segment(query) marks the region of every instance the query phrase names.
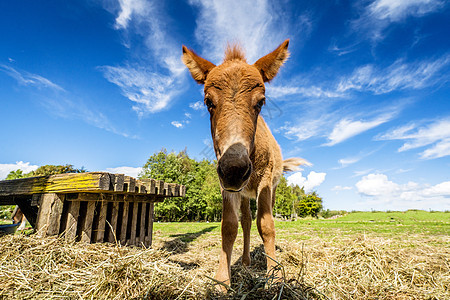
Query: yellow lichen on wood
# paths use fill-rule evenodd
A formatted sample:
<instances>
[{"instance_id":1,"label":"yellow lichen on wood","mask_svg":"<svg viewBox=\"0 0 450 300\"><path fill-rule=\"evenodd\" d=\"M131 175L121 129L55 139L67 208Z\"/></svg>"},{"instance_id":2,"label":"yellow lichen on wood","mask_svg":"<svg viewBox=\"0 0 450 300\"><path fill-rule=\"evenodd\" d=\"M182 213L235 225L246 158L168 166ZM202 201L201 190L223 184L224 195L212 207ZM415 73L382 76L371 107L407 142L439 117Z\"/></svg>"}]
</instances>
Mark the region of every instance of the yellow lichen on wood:
<instances>
[{"instance_id":1,"label":"yellow lichen on wood","mask_svg":"<svg viewBox=\"0 0 450 300\"><path fill-rule=\"evenodd\" d=\"M96 172L90 173L62 174L49 176L26 178L14 180L2 181L0 183L0 195L12 195L29 194L46 193L69 192L107 191L109 190L110 180L108 173Z\"/></svg>"}]
</instances>

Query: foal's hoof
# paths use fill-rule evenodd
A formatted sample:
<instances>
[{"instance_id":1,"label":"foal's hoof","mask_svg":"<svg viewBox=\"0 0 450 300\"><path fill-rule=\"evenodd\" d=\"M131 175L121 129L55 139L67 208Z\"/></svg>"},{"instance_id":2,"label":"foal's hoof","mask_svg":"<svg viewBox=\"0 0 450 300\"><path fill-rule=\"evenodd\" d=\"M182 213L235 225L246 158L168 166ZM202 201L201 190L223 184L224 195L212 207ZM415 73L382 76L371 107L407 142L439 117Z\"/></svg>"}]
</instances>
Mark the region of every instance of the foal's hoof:
<instances>
[{"instance_id":1,"label":"foal's hoof","mask_svg":"<svg viewBox=\"0 0 450 300\"><path fill-rule=\"evenodd\" d=\"M242 257L242 264L247 267L249 267L251 263L251 261L250 256L246 257Z\"/></svg>"},{"instance_id":2,"label":"foal's hoof","mask_svg":"<svg viewBox=\"0 0 450 300\"><path fill-rule=\"evenodd\" d=\"M279 268L275 267L268 270L266 275L268 279L266 286L267 285L271 286L269 285L280 283L283 281L283 274Z\"/></svg>"},{"instance_id":3,"label":"foal's hoof","mask_svg":"<svg viewBox=\"0 0 450 300\"><path fill-rule=\"evenodd\" d=\"M230 286L230 279L225 277L217 276L214 278L215 284L215 289L218 291L223 293L227 293L228 289Z\"/></svg>"}]
</instances>

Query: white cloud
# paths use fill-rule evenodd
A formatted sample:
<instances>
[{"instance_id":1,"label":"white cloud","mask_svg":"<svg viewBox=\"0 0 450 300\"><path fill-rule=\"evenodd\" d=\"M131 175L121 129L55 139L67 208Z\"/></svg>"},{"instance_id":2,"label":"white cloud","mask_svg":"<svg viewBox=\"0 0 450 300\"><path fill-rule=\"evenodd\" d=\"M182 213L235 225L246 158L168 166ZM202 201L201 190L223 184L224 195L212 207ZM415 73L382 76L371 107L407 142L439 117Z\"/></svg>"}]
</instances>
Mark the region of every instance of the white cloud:
<instances>
[{"instance_id":1,"label":"white cloud","mask_svg":"<svg viewBox=\"0 0 450 300\"><path fill-rule=\"evenodd\" d=\"M442 71L450 65L450 55L447 54L437 59L406 63L402 60L398 60L391 65L384 69L377 68L376 66L370 64L357 68L350 76L341 78L337 88L337 93L343 93L350 90L363 91L370 91L376 94L383 94L391 92L395 90L414 89L412 90L420 89L435 85L449 77Z\"/></svg>"},{"instance_id":2,"label":"white cloud","mask_svg":"<svg viewBox=\"0 0 450 300\"><path fill-rule=\"evenodd\" d=\"M177 121L172 121L171 124L177 128L182 128L184 126L181 122Z\"/></svg>"},{"instance_id":3,"label":"white cloud","mask_svg":"<svg viewBox=\"0 0 450 300\"><path fill-rule=\"evenodd\" d=\"M429 147L420 153L421 158L426 159L431 159L443 157L450 155L450 118L443 118L445 119L436 120L429 124L420 127L414 124L410 124L394 129L387 133L376 138L379 140L407 140L398 150L400 152L423 147Z\"/></svg>"},{"instance_id":4,"label":"white cloud","mask_svg":"<svg viewBox=\"0 0 450 300\"><path fill-rule=\"evenodd\" d=\"M174 98L184 90L183 80L186 73L180 58L181 54L181 48L178 42L174 42L171 37L168 17L162 9L160 3L141 0L119 0L115 8L109 10L113 13L117 13L115 28L124 32L124 38L133 37L124 43L136 57L140 57L140 61L133 61L123 66L106 66L100 67L106 79L120 87L123 95L134 103L133 108L137 113L141 117L149 113L155 113L166 109ZM141 55L142 45L150 55Z\"/></svg>"},{"instance_id":5,"label":"white cloud","mask_svg":"<svg viewBox=\"0 0 450 300\"><path fill-rule=\"evenodd\" d=\"M351 157L347 158L339 159L338 162L341 166L342 167L347 167L349 165L353 164L357 162L362 158L360 157Z\"/></svg>"},{"instance_id":6,"label":"white cloud","mask_svg":"<svg viewBox=\"0 0 450 300\"><path fill-rule=\"evenodd\" d=\"M195 32L196 37L200 44L204 46L203 54L208 58L217 61L221 60L226 43L236 41L241 43L246 52L249 62L253 62L272 50L285 39L294 35L289 33L294 30L304 35L308 35L311 31L312 24L311 19L308 15L303 15L296 20L296 28L290 28L286 20L288 13L283 11L280 7L281 3L279 2L275 5L267 0L257 0L253 1L237 0L224 1L218 0L190 0L190 4L198 8L199 15Z\"/></svg>"},{"instance_id":7,"label":"white cloud","mask_svg":"<svg viewBox=\"0 0 450 300\"><path fill-rule=\"evenodd\" d=\"M182 91L176 86L180 83L175 78L150 71L147 69L137 69L129 66L121 67L105 66L101 68L104 72L104 75L106 79L120 87L124 96L135 103L132 108L137 112L139 116L143 116L147 113L153 113L158 112L166 108L175 95L177 95Z\"/></svg>"},{"instance_id":8,"label":"white cloud","mask_svg":"<svg viewBox=\"0 0 450 300\"><path fill-rule=\"evenodd\" d=\"M360 134L366 131L378 126L390 120L392 116L386 115L385 116L381 116L376 119L372 121L351 121L348 119L343 119L338 122L333 129L333 131L328 135L329 142L323 145L332 146L342 142L352 137Z\"/></svg>"},{"instance_id":9,"label":"white cloud","mask_svg":"<svg viewBox=\"0 0 450 300\"><path fill-rule=\"evenodd\" d=\"M329 127L330 121L333 117L327 114L323 114L315 118L304 118L300 119L298 123L294 125L287 123L278 130L284 131L286 136L289 137L293 136L297 138L298 141L301 141L320 136L322 135L324 130Z\"/></svg>"},{"instance_id":10,"label":"white cloud","mask_svg":"<svg viewBox=\"0 0 450 300\"><path fill-rule=\"evenodd\" d=\"M27 162L19 161L14 164L0 164L0 180L1 180L5 179L8 174L12 171L18 170L19 169L23 171L23 173L28 173L35 170L40 166L36 165L30 165L30 162Z\"/></svg>"},{"instance_id":11,"label":"white cloud","mask_svg":"<svg viewBox=\"0 0 450 300\"><path fill-rule=\"evenodd\" d=\"M271 97L278 98L295 95L299 95L303 97L310 98L337 98L345 96L343 93L335 91L324 90L323 88L316 86L300 87L302 86L267 86L267 95Z\"/></svg>"},{"instance_id":12,"label":"white cloud","mask_svg":"<svg viewBox=\"0 0 450 300\"><path fill-rule=\"evenodd\" d=\"M356 183L357 191L363 196L367 197L370 204L386 208L387 204L390 208L397 209L408 209L412 208L421 209L427 209L429 208L441 210L448 210L450 207L450 181L446 181L435 185L422 185L415 182L409 182L405 184L399 184L392 181L384 174L369 174Z\"/></svg>"},{"instance_id":13,"label":"white cloud","mask_svg":"<svg viewBox=\"0 0 450 300\"><path fill-rule=\"evenodd\" d=\"M11 67L0 64L0 70L17 80L18 83L25 86L30 86L39 89L47 88L54 92L50 94L41 92L39 96L33 95L33 98L41 104L49 113L62 118L75 118L83 121L98 128L106 130L125 137L135 138L135 136L132 137L125 133L121 132L115 128L104 114L98 111L94 111L85 104L82 99L77 99L62 87L39 75L21 70L20 71Z\"/></svg>"},{"instance_id":14,"label":"white cloud","mask_svg":"<svg viewBox=\"0 0 450 300\"><path fill-rule=\"evenodd\" d=\"M16 80L20 84L26 86L32 86L38 88L48 88L52 89L56 91L65 91L62 87L54 83L48 79L36 74L31 73L24 71L20 71L11 67L1 64L0 65L0 70Z\"/></svg>"},{"instance_id":15,"label":"white cloud","mask_svg":"<svg viewBox=\"0 0 450 300\"><path fill-rule=\"evenodd\" d=\"M332 189L332 191L337 191L337 192L339 191L352 190L353 188L349 186L343 186L337 185L338 186L334 186Z\"/></svg>"},{"instance_id":16,"label":"white cloud","mask_svg":"<svg viewBox=\"0 0 450 300\"><path fill-rule=\"evenodd\" d=\"M196 102L190 103L189 106L191 108L194 110L202 110L204 106L204 103L202 101L198 101Z\"/></svg>"},{"instance_id":17,"label":"white cloud","mask_svg":"<svg viewBox=\"0 0 450 300\"><path fill-rule=\"evenodd\" d=\"M387 19L392 22L397 22L402 20L409 16L420 17L426 14L437 10L443 6L444 2L439 0L377 0L368 6L368 11L372 17L380 20Z\"/></svg>"},{"instance_id":18,"label":"white cloud","mask_svg":"<svg viewBox=\"0 0 450 300\"><path fill-rule=\"evenodd\" d=\"M305 192L310 192L324 182L326 175L326 173L320 173L313 171L312 171L308 174L307 178L303 177L302 172L297 172L287 177L288 184L291 185L297 185L301 187L304 187Z\"/></svg>"},{"instance_id":19,"label":"white cloud","mask_svg":"<svg viewBox=\"0 0 450 300\"><path fill-rule=\"evenodd\" d=\"M147 1L143 0L118 0L120 7L120 11L116 19L116 23L115 25L116 29L125 29L127 28L133 14L141 15L142 16L146 14L148 10L149 6Z\"/></svg>"},{"instance_id":20,"label":"white cloud","mask_svg":"<svg viewBox=\"0 0 450 300\"><path fill-rule=\"evenodd\" d=\"M352 22L353 29L360 32L375 41L381 40L384 38L383 31L393 23L399 23L404 21L409 17L422 17L430 13L437 11L445 5L445 1L437 0L375 0L365 8L360 17Z\"/></svg>"},{"instance_id":21,"label":"white cloud","mask_svg":"<svg viewBox=\"0 0 450 300\"><path fill-rule=\"evenodd\" d=\"M118 174L122 174L135 178L137 178L142 170L142 168L140 167L133 167L124 166L120 167L108 168L104 171L111 173Z\"/></svg>"}]
</instances>

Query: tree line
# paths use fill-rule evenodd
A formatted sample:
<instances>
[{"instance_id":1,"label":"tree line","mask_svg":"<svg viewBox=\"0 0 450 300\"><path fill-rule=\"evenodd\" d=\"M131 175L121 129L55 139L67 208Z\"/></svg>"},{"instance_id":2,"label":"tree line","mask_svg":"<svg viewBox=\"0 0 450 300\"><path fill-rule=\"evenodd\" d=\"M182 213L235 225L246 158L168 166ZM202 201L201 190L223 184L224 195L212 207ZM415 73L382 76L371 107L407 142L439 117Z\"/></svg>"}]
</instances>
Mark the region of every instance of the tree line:
<instances>
[{"instance_id":1,"label":"tree line","mask_svg":"<svg viewBox=\"0 0 450 300\"><path fill-rule=\"evenodd\" d=\"M155 221L220 221L222 212L222 198L219 180L216 170L216 162L205 159L197 160L190 158L185 150L178 153L172 152L164 149L150 156L139 174L139 178L151 178L171 183L178 183L186 186L186 198L168 198L163 202L155 203ZM286 179L283 175L276 191L276 200L274 208L274 215L281 218L290 218L311 216L316 217L322 209L322 200L316 192L306 193L302 187L289 185ZM50 175L65 173L82 173L87 171L83 168L78 169L70 165L44 165L34 171L24 174L21 170L11 171L5 179L14 179L28 177ZM256 212L256 200L252 198L250 204L253 216Z\"/></svg>"},{"instance_id":2,"label":"tree line","mask_svg":"<svg viewBox=\"0 0 450 300\"><path fill-rule=\"evenodd\" d=\"M177 154L173 152L168 153L164 148L151 156L143 167L140 178L152 178L172 183L178 183L186 186L186 198L170 198L161 203L155 204L155 219L162 221L220 221L222 212L222 199L219 180L216 170L216 162L205 159L198 161L189 157L186 151L182 151ZM322 209L322 200L316 192L306 193L302 187L289 185L286 179L283 175L276 191L276 200L274 208L275 217L290 218L311 216L316 217ZM256 211L256 199L251 199L251 206L253 217Z\"/></svg>"}]
</instances>

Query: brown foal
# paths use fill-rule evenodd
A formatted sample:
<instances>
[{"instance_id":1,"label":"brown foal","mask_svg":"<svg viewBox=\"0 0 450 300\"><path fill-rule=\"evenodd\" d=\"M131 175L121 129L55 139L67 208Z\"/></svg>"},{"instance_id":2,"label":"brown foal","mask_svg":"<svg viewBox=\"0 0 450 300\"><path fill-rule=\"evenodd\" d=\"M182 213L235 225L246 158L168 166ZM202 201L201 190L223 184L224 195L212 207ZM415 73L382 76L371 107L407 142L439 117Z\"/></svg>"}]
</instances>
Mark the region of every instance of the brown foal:
<instances>
[{"instance_id":1,"label":"brown foal","mask_svg":"<svg viewBox=\"0 0 450 300\"><path fill-rule=\"evenodd\" d=\"M282 65L289 55L288 48L289 40L285 40L277 49L256 61L253 65L247 64L243 51L237 46L230 46L226 49L223 63L217 66L199 56L184 46L182 60L189 70L193 78L200 84L204 84L205 104L210 114L211 130L214 147L218 162L217 170L222 188L223 203L222 222L222 247L216 279L230 286L232 249L238 232L239 217L238 212L240 207L244 242L242 261L243 265L250 265L250 232L252 220L249 202L251 198L257 199L257 227L264 244L265 253L275 260L275 232L273 214L276 188L283 171L289 171L307 162L301 159L293 158L283 161L280 148L260 114L261 109L265 103L265 83L273 79ZM267 258L267 271L270 272L275 265L274 260Z\"/></svg>"}]
</instances>

